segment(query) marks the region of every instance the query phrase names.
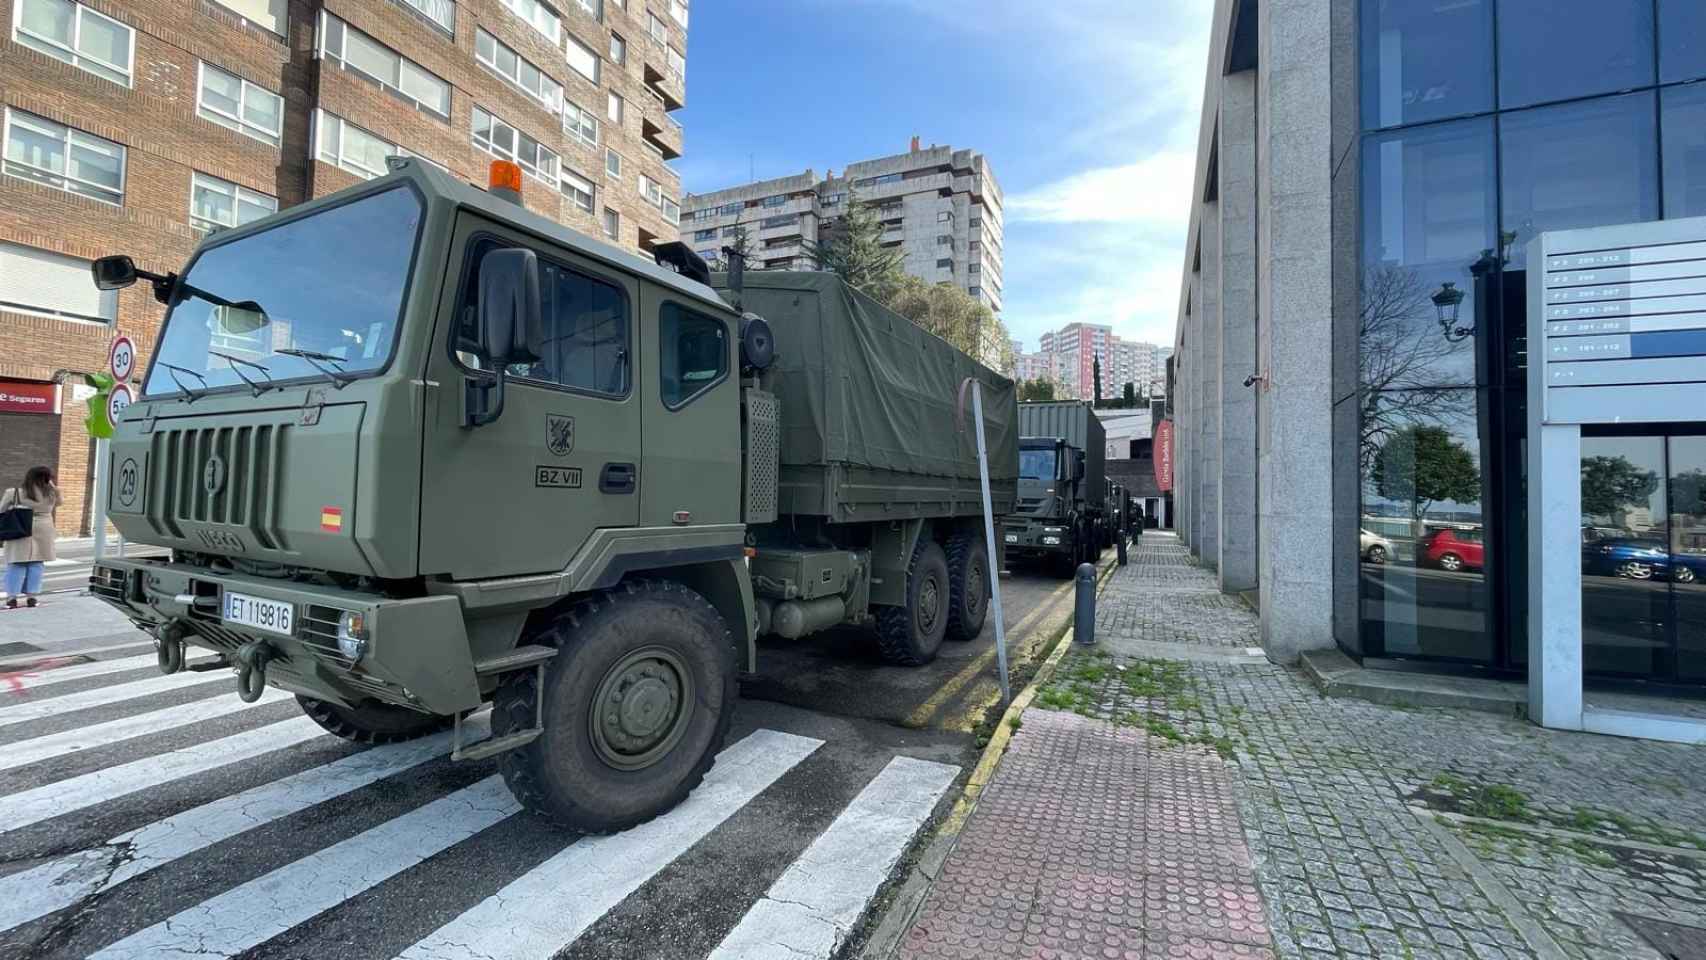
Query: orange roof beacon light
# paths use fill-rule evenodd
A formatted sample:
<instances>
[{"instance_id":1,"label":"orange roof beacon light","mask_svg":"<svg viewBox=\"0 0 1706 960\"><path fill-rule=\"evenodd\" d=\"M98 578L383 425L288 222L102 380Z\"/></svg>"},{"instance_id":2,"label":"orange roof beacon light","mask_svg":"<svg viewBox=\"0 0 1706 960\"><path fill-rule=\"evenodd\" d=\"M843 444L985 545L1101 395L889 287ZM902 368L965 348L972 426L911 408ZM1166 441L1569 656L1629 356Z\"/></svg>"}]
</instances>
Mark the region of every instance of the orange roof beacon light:
<instances>
[{"instance_id":1,"label":"orange roof beacon light","mask_svg":"<svg viewBox=\"0 0 1706 960\"><path fill-rule=\"evenodd\" d=\"M521 202L522 179L521 169L517 163L508 160L496 159L491 162L489 169L489 193L518 204Z\"/></svg>"}]
</instances>

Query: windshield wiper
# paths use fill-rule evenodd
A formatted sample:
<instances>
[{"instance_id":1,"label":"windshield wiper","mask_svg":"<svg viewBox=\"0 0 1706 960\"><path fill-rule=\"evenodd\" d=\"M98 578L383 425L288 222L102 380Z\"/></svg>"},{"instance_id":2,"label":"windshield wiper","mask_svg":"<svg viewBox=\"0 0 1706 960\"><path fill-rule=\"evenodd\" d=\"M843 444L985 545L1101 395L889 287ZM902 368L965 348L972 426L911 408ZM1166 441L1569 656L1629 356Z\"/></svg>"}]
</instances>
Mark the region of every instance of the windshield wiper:
<instances>
[{"instance_id":1,"label":"windshield wiper","mask_svg":"<svg viewBox=\"0 0 1706 960\"><path fill-rule=\"evenodd\" d=\"M332 363L342 366L345 362L342 358L317 351L296 348L276 349L275 354L297 357L305 361L330 379L336 389L340 389L355 379L323 364Z\"/></svg>"},{"instance_id":2,"label":"windshield wiper","mask_svg":"<svg viewBox=\"0 0 1706 960\"><path fill-rule=\"evenodd\" d=\"M273 383L267 367L259 363L222 352L209 350L209 354L227 360L232 366L233 372L251 388L254 396L258 397L268 390L277 388ZM266 380L266 384L259 384L245 376L238 366L239 364L251 367L259 371Z\"/></svg>"},{"instance_id":3,"label":"windshield wiper","mask_svg":"<svg viewBox=\"0 0 1706 960\"><path fill-rule=\"evenodd\" d=\"M185 403L192 403L204 396L208 385L207 379L195 370L162 361L158 365L165 367L185 398ZM202 383L202 391L193 390L186 386L178 376L180 372L194 377Z\"/></svg>"}]
</instances>

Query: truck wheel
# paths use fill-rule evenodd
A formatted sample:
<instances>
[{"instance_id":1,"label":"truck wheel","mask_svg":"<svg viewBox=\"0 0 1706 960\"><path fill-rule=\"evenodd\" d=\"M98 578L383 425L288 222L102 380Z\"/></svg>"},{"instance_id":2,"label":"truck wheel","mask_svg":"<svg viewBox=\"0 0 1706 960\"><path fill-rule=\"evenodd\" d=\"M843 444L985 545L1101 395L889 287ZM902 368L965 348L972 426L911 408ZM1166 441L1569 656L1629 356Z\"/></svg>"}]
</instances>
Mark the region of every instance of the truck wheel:
<instances>
[{"instance_id":1,"label":"truck wheel","mask_svg":"<svg viewBox=\"0 0 1706 960\"><path fill-rule=\"evenodd\" d=\"M947 551L950 591L950 604L946 638L955 641L970 641L980 634L987 616L990 593L990 574L986 548L981 538L968 534L957 534L949 540Z\"/></svg>"},{"instance_id":2,"label":"truck wheel","mask_svg":"<svg viewBox=\"0 0 1706 960\"><path fill-rule=\"evenodd\" d=\"M876 612L876 630L879 647L884 659L891 663L910 666L924 665L935 659L948 625L951 590L947 560L940 545L931 540L920 540L913 553L908 570L905 606L878 606Z\"/></svg>"},{"instance_id":3,"label":"truck wheel","mask_svg":"<svg viewBox=\"0 0 1706 960\"><path fill-rule=\"evenodd\" d=\"M578 603L523 640L556 647L561 651L547 666L542 690L533 669L506 675L493 702L493 732L496 737L533 727L536 698L543 698L543 733L526 746L501 754L499 767L510 790L523 807L569 829L591 833L615 832L645 822L676 806L701 781L724 742L732 718L737 678L732 637L722 617L699 593L672 581L637 581Z\"/></svg>"},{"instance_id":4,"label":"truck wheel","mask_svg":"<svg viewBox=\"0 0 1706 960\"><path fill-rule=\"evenodd\" d=\"M353 709L298 694L297 700L304 713L323 729L343 739L365 744L389 744L415 739L447 728L454 718L421 713L411 709L370 700L364 701Z\"/></svg>"}]
</instances>

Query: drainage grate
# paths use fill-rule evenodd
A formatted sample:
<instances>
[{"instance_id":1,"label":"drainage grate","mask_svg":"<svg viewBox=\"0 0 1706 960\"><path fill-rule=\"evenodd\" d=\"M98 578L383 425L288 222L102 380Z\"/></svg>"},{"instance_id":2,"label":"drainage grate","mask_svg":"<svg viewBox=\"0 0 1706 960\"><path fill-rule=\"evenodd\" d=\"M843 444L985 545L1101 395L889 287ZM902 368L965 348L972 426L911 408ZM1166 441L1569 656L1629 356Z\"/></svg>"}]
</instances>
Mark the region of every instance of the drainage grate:
<instances>
[{"instance_id":1,"label":"drainage grate","mask_svg":"<svg viewBox=\"0 0 1706 960\"><path fill-rule=\"evenodd\" d=\"M1667 960L1706 960L1706 929L1643 916L1613 911L1615 915L1653 947Z\"/></svg>"}]
</instances>

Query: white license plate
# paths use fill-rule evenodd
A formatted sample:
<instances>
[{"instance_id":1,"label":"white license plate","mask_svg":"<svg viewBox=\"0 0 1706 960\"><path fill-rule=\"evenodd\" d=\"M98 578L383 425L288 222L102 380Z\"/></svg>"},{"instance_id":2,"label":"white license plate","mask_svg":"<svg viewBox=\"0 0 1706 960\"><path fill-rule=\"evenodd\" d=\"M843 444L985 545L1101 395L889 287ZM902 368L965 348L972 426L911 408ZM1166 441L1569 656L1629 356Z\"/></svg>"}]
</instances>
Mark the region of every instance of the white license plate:
<instances>
[{"instance_id":1,"label":"white license plate","mask_svg":"<svg viewBox=\"0 0 1706 960\"><path fill-rule=\"evenodd\" d=\"M1016 543L1020 540L1017 534L1005 534L1005 542L1010 543Z\"/></svg>"},{"instance_id":2,"label":"white license plate","mask_svg":"<svg viewBox=\"0 0 1706 960\"><path fill-rule=\"evenodd\" d=\"M227 622L287 636L292 635L293 621L293 608L291 604L226 591L223 597L222 619Z\"/></svg>"}]
</instances>

